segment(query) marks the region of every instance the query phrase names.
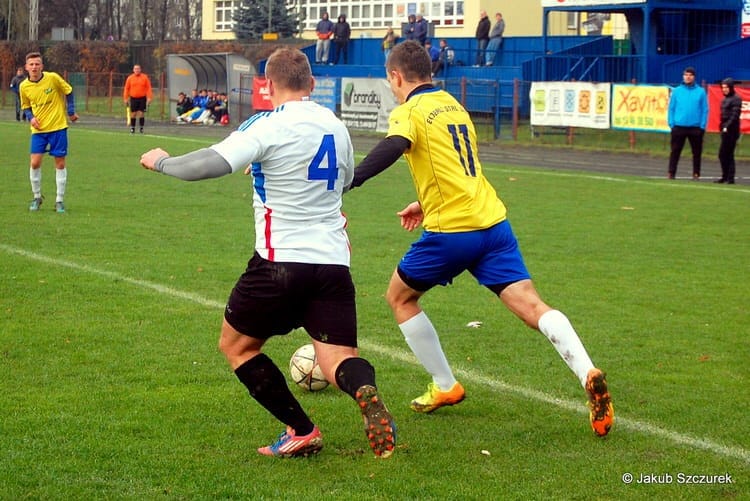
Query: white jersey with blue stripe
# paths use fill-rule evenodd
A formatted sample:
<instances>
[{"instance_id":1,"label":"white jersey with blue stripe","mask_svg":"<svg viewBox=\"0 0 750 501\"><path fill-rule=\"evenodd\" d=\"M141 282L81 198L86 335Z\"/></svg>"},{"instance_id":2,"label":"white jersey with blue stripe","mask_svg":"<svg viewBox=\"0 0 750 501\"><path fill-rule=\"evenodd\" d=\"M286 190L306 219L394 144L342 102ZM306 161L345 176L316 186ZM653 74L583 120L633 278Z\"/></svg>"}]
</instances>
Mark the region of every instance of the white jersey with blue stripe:
<instances>
[{"instance_id":1,"label":"white jersey with blue stripe","mask_svg":"<svg viewBox=\"0 0 750 501\"><path fill-rule=\"evenodd\" d=\"M228 162L234 172L251 166L253 178L256 243L256 251L264 258L272 261L350 265L350 248L346 229L346 220L341 211L343 189L352 182L354 165L353 146L346 126L328 109L308 100L287 102L272 111L259 113L250 118L223 141L210 147Z\"/></svg>"}]
</instances>

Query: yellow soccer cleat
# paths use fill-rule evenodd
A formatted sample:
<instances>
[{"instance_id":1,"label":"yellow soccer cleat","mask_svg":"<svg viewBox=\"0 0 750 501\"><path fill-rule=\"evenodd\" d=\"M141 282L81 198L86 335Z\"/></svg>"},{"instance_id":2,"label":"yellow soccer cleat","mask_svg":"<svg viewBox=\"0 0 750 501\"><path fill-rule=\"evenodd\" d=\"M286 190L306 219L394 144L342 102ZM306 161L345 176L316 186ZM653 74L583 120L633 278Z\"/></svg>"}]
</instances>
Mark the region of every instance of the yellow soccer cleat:
<instances>
[{"instance_id":1,"label":"yellow soccer cleat","mask_svg":"<svg viewBox=\"0 0 750 501\"><path fill-rule=\"evenodd\" d=\"M464 400L465 396L465 391L460 383L456 382L451 389L447 391L443 391L433 382L431 382L426 393L415 399L411 402L410 407L416 412L425 413L429 413L439 408L444 406L457 404Z\"/></svg>"}]
</instances>

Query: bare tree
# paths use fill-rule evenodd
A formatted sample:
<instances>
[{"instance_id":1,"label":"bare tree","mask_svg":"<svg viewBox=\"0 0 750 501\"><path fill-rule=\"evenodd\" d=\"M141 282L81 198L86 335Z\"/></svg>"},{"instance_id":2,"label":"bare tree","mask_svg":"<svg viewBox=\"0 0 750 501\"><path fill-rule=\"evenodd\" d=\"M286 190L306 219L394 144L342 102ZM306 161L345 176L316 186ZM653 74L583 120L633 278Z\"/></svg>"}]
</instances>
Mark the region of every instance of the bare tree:
<instances>
[{"instance_id":1,"label":"bare tree","mask_svg":"<svg viewBox=\"0 0 750 501\"><path fill-rule=\"evenodd\" d=\"M202 0L0 0L0 33L3 39L16 40L28 40L30 26L29 17L32 5L38 5L38 23L34 27L39 39L47 39L54 28L73 29L76 39L107 39L111 36L115 40L155 40L162 41L199 39L201 32L201 8Z\"/></svg>"},{"instance_id":2,"label":"bare tree","mask_svg":"<svg viewBox=\"0 0 750 501\"><path fill-rule=\"evenodd\" d=\"M139 26L140 30L140 40L147 40L149 37L150 11L150 0L139 0L140 16L140 21Z\"/></svg>"},{"instance_id":3,"label":"bare tree","mask_svg":"<svg viewBox=\"0 0 750 501\"><path fill-rule=\"evenodd\" d=\"M169 11L169 0L157 0L154 9L156 12L154 18L155 22L154 24L155 38L160 41L164 41L167 38L169 21L168 17Z\"/></svg>"},{"instance_id":4,"label":"bare tree","mask_svg":"<svg viewBox=\"0 0 750 501\"><path fill-rule=\"evenodd\" d=\"M151 0L151 11L145 14L148 19L149 38L161 41L170 40L187 40L199 37L199 32L194 27L195 22L200 20L200 3L193 0Z\"/></svg>"},{"instance_id":5,"label":"bare tree","mask_svg":"<svg viewBox=\"0 0 750 501\"><path fill-rule=\"evenodd\" d=\"M192 38L191 28L192 28L191 24L190 9L190 0L183 0L182 12L184 17L183 19L184 25L186 32L186 39L189 40Z\"/></svg>"},{"instance_id":6,"label":"bare tree","mask_svg":"<svg viewBox=\"0 0 750 501\"><path fill-rule=\"evenodd\" d=\"M112 32L117 40L121 40L123 35L123 31L122 14L123 13L121 0L108 0L108 3L112 2L111 3L110 17L111 22L110 27Z\"/></svg>"}]
</instances>

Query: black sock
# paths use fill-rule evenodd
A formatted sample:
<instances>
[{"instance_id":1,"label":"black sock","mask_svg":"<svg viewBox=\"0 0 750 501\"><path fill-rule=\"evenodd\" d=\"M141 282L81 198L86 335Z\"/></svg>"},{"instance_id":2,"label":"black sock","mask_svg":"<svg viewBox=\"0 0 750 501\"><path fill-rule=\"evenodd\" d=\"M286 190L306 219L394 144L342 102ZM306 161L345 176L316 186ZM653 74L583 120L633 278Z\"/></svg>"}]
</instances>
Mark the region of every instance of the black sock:
<instances>
[{"instance_id":1,"label":"black sock","mask_svg":"<svg viewBox=\"0 0 750 501\"><path fill-rule=\"evenodd\" d=\"M135 120L136 120L135 118L131 118L130 120L130 124L131 128L134 128L135 126Z\"/></svg>"},{"instance_id":2,"label":"black sock","mask_svg":"<svg viewBox=\"0 0 750 501\"><path fill-rule=\"evenodd\" d=\"M373 367L366 359L356 357L346 359L340 363L336 370L336 383L340 389L354 398L357 390L364 385L376 386L375 381L375 371Z\"/></svg>"},{"instance_id":3,"label":"black sock","mask_svg":"<svg viewBox=\"0 0 750 501\"><path fill-rule=\"evenodd\" d=\"M145 123L145 119L144 117L140 117L139 120L139 125L142 129Z\"/></svg>"},{"instance_id":4,"label":"black sock","mask_svg":"<svg viewBox=\"0 0 750 501\"><path fill-rule=\"evenodd\" d=\"M246 362L236 369L235 373L239 380L247 387L250 394L253 398L279 420L294 429L297 435L308 435L315 427L290 391L283 375L279 369L267 355L261 353Z\"/></svg>"}]
</instances>

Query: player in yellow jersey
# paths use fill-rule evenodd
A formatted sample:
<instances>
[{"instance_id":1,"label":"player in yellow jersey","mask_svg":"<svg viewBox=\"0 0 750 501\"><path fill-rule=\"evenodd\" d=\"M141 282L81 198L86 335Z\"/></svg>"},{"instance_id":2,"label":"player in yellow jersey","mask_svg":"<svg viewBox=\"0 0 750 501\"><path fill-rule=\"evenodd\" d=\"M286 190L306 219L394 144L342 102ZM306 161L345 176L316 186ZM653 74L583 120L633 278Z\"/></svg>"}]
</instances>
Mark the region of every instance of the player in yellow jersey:
<instances>
[{"instance_id":1,"label":"player in yellow jersey","mask_svg":"<svg viewBox=\"0 0 750 501\"><path fill-rule=\"evenodd\" d=\"M392 91L400 104L391 112L387 137L374 148L355 170L352 188L383 171L404 154L413 179L418 199L399 212L402 227L410 232L422 224L424 232L405 254L391 278L386 297L408 345L432 377L427 392L411 402L411 408L417 412L431 412L442 406L458 404L466 397L464 389L454 376L443 351L435 328L419 305L420 297L434 286L447 284L466 269L483 285L497 295L509 309L529 326L543 332L586 390L589 401L591 426L597 435L605 436L613 423L614 412L603 372L594 366L574 329L565 315L542 301L531 280L506 215L506 208L482 172L474 126L468 113L450 94L432 86L430 58L422 46L410 40L394 47L386 64L387 77Z\"/></svg>"},{"instance_id":2,"label":"player in yellow jersey","mask_svg":"<svg viewBox=\"0 0 750 501\"><path fill-rule=\"evenodd\" d=\"M41 166L44 153L48 151L55 161L56 175L56 197L55 210L59 213L65 213L64 198L67 179L66 159L68 147L67 132L68 116L73 123L78 119L75 109L72 87L55 72L44 72L42 57L39 52L32 52L26 55L26 70L29 77L20 84L21 108L31 127L30 168L30 179L33 195L29 210L38 212L43 200L41 189Z\"/></svg>"}]
</instances>

